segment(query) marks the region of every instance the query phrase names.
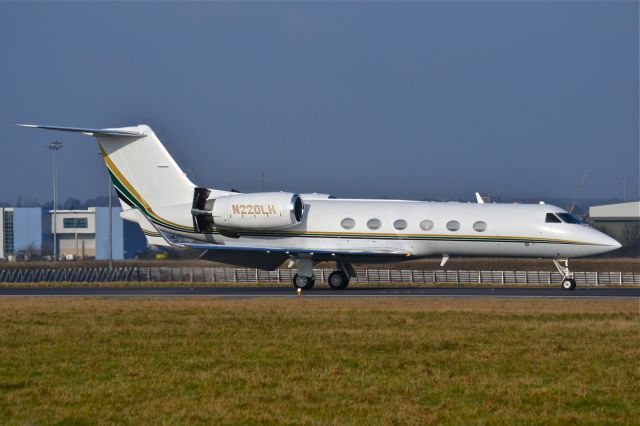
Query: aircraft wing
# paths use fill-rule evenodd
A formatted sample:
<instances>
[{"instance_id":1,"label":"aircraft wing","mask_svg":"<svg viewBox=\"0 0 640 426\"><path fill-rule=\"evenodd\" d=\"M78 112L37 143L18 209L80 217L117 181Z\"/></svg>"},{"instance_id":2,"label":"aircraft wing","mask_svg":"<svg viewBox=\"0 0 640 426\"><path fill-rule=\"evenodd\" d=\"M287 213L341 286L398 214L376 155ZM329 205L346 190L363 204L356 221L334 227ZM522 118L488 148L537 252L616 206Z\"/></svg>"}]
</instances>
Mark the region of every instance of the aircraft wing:
<instances>
[{"instance_id":1,"label":"aircraft wing","mask_svg":"<svg viewBox=\"0 0 640 426\"><path fill-rule=\"evenodd\" d=\"M407 251L394 250L381 248L377 249L357 248L345 250L330 250L318 249L296 248L274 247L248 244L230 245L198 243L174 243L173 246L180 246L188 248L222 251L244 251L274 253L283 253L289 255L321 255L338 256L369 255L373 256L378 255L382 255L386 256L393 255L404 257L411 256L411 253Z\"/></svg>"},{"instance_id":2,"label":"aircraft wing","mask_svg":"<svg viewBox=\"0 0 640 426\"><path fill-rule=\"evenodd\" d=\"M214 261L248 267L272 270L277 268L288 259L298 257L307 257L317 261L330 261L340 259L355 262L375 259L381 261L385 259L411 256L410 252L404 251L381 249L375 249L321 250L304 249L247 245L228 245L193 243L173 243L174 246L205 250L200 257L205 260Z\"/></svg>"},{"instance_id":3,"label":"aircraft wing","mask_svg":"<svg viewBox=\"0 0 640 426\"><path fill-rule=\"evenodd\" d=\"M394 259L410 257L412 253L408 251L381 247L375 248L355 248L335 250L284 247L253 243L218 244L195 242L173 241L166 233L154 226L169 246L205 250L199 257L206 260L222 262L241 266L271 270L275 269L288 259L302 257L309 258L315 261L331 261L340 260L352 262L360 262L373 260L383 262L389 259Z\"/></svg>"}]
</instances>

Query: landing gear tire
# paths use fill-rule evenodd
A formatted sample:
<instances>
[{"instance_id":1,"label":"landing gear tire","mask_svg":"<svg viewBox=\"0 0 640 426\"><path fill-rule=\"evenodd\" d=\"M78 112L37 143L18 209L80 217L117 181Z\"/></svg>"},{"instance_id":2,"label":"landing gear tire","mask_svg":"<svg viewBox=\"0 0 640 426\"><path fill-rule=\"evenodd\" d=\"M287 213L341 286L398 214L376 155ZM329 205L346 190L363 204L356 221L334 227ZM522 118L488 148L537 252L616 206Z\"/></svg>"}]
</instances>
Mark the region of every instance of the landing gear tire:
<instances>
[{"instance_id":1,"label":"landing gear tire","mask_svg":"<svg viewBox=\"0 0 640 426\"><path fill-rule=\"evenodd\" d=\"M329 275L328 279L328 283L331 288L336 290L345 289L349 284L349 278L344 272L340 271L334 271Z\"/></svg>"},{"instance_id":2,"label":"landing gear tire","mask_svg":"<svg viewBox=\"0 0 640 426\"><path fill-rule=\"evenodd\" d=\"M572 290L574 290L576 286L576 282L575 279L571 278L567 278L562 281L562 288L569 291Z\"/></svg>"},{"instance_id":3,"label":"landing gear tire","mask_svg":"<svg viewBox=\"0 0 640 426\"><path fill-rule=\"evenodd\" d=\"M305 277L298 274L295 274L292 281L295 288L298 288L302 290L309 290L313 288L315 284L315 277Z\"/></svg>"}]
</instances>

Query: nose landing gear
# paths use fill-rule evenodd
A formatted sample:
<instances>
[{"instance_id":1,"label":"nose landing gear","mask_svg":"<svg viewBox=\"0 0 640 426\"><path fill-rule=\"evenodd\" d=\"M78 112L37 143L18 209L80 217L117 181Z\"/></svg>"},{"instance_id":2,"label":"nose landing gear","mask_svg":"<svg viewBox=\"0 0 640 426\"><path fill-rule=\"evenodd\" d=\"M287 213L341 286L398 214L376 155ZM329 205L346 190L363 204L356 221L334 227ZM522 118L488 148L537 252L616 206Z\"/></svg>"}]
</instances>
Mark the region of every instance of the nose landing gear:
<instances>
[{"instance_id":1,"label":"nose landing gear","mask_svg":"<svg viewBox=\"0 0 640 426\"><path fill-rule=\"evenodd\" d=\"M572 273L569 268L568 259L553 259L554 264L562 276L563 278L561 285L564 290L574 290L576 286L576 282Z\"/></svg>"}]
</instances>

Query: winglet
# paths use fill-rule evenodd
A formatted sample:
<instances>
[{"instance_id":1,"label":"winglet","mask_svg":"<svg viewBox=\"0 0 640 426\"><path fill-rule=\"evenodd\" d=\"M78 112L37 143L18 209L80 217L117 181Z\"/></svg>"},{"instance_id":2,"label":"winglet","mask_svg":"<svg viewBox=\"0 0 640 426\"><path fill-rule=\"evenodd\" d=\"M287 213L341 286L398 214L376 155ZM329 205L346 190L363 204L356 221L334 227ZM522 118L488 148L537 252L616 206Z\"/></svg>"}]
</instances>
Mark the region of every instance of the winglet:
<instances>
[{"instance_id":1,"label":"winglet","mask_svg":"<svg viewBox=\"0 0 640 426\"><path fill-rule=\"evenodd\" d=\"M476 199L478 204L484 204L484 201L480 194L477 192L475 193Z\"/></svg>"}]
</instances>

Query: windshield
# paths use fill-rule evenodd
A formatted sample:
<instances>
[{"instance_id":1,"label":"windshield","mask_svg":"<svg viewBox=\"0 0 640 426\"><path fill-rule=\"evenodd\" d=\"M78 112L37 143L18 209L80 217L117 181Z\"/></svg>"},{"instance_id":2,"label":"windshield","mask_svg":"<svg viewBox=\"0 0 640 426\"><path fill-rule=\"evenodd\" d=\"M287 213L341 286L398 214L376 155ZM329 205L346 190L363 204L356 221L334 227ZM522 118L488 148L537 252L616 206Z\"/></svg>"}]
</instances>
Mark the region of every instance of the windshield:
<instances>
[{"instance_id":1,"label":"windshield","mask_svg":"<svg viewBox=\"0 0 640 426\"><path fill-rule=\"evenodd\" d=\"M547 213L546 216L545 222L548 223L562 223L562 222L557 216L552 213Z\"/></svg>"},{"instance_id":2,"label":"windshield","mask_svg":"<svg viewBox=\"0 0 640 426\"><path fill-rule=\"evenodd\" d=\"M570 213L556 213L557 216L561 218L564 222L571 224L581 224L581 221Z\"/></svg>"}]
</instances>

